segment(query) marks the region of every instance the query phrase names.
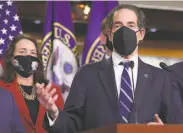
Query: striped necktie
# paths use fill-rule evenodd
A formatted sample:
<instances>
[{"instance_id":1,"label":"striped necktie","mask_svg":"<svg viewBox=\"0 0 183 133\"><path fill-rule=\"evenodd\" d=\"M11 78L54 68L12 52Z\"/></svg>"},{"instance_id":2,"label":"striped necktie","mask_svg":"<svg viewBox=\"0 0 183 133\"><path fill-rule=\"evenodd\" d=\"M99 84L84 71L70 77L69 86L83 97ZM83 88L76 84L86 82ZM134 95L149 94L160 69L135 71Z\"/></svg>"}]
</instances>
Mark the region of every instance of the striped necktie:
<instances>
[{"instance_id":1,"label":"striped necktie","mask_svg":"<svg viewBox=\"0 0 183 133\"><path fill-rule=\"evenodd\" d=\"M132 108L133 102L133 91L131 83L130 77L128 73L128 70L130 66L130 62L125 62L127 63L120 63L120 65L122 64L124 65L124 69L122 73L121 80L120 96L119 98L120 102L120 114L122 118L122 120L126 123L128 123L128 118Z\"/></svg>"}]
</instances>

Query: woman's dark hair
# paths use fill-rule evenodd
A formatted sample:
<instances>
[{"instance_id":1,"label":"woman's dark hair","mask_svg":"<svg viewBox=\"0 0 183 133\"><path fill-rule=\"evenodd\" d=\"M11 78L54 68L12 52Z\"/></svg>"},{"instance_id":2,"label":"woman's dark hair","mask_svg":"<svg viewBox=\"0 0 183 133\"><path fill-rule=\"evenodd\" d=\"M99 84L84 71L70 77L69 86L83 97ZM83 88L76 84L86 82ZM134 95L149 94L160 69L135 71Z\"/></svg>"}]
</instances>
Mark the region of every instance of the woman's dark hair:
<instances>
[{"instance_id":1,"label":"woman's dark hair","mask_svg":"<svg viewBox=\"0 0 183 133\"><path fill-rule=\"evenodd\" d=\"M33 75L33 79L34 83L38 82L42 82L44 79L44 72L42 62L42 56L40 51L39 50L38 45L35 39L32 37L21 34L19 35L17 35L10 44L9 44L4 57L4 65L3 78L4 82L8 83L13 82L16 78L16 71L13 65L12 64L13 55L16 47L16 45L20 40L25 39L30 41L34 43L36 48L37 56L40 62L38 68Z\"/></svg>"}]
</instances>

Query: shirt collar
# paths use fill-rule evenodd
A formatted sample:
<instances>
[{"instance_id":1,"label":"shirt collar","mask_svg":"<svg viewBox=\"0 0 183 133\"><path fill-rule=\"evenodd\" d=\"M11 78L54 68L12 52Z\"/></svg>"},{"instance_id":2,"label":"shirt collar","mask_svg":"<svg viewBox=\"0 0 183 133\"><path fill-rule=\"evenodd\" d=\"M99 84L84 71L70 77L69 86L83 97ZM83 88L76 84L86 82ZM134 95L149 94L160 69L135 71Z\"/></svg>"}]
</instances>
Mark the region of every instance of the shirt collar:
<instances>
[{"instance_id":1,"label":"shirt collar","mask_svg":"<svg viewBox=\"0 0 183 133\"><path fill-rule=\"evenodd\" d=\"M138 54L134 55L132 58L128 59L126 59L122 57L115 51L112 52L112 56L113 64L116 66L118 66L120 62L124 62L133 61L134 62L134 66L137 66L138 64Z\"/></svg>"}]
</instances>

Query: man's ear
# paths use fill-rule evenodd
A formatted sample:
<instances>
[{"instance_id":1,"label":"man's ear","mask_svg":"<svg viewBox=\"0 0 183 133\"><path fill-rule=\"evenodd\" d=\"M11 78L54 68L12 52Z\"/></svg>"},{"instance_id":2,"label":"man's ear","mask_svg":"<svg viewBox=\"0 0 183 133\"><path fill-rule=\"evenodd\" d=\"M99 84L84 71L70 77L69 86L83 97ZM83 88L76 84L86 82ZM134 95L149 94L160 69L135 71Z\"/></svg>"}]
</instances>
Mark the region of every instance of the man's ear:
<instances>
[{"instance_id":1,"label":"man's ear","mask_svg":"<svg viewBox=\"0 0 183 133\"><path fill-rule=\"evenodd\" d=\"M143 28L138 32L140 32L140 36L139 40L143 40L145 36L146 31L145 28Z\"/></svg>"},{"instance_id":2,"label":"man's ear","mask_svg":"<svg viewBox=\"0 0 183 133\"><path fill-rule=\"evenodd\" d=\"M100 40L104 39L103 38L103 33L100 33Z\"/></svg>"},{"instance_id":3,"label":"man's ear","mask_svg":"<svg viewBox=\"0 0 183 133\"><path fill-rule=\"evenodd\" d=\"M100 35L100 40L102 44L106 44L106 37L102 32Z\"/></svg>"}]
</instances>

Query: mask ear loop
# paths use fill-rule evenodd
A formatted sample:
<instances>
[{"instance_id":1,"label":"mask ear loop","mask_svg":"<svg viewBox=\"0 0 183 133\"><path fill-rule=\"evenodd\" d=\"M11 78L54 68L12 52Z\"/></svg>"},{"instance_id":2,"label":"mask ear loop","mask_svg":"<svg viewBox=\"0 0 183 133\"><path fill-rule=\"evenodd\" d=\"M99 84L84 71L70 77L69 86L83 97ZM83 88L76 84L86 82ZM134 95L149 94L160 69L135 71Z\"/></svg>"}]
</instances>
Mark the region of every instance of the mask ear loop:
<instances>
[{"instance_id":1,"label":"mask ear loop","mask_svg":"<svg viewBox=\"0 0 183 133\"><path fill-rule=\"evenodd\" d=\"M134 33L136 33L142 30L141 28ZM143 40L139 40L139 43L138 42L137 47L141 41Z\"/></svg>"},{"instance_id":2,"label":"mask ear loop","mask_svg":"<svg viewBox=\"0 0 183 133\"><path fill-rule=\"evenodd\" d=\"M112 45L112 41L110 41L108 35L105 34L106 40L106 44L109 42L110 42L112 46L112 50L111 51L111 47L110 49L107 45L104 46L106 47L112 52L114 48L113 43Z\"/></svg>"},{"instance_id":3,"label":"mask ear loop","mask_svg":"<svg viewBox=\"0 0 183 133\"><path fill-rule=\"evenodd\" d=\"M136 33L142 30L141 28L134 33Z\"/></svg>"},{"instance_id":4,"label":"mask ear loop","mask_svg":"<svg viewBox=\"0 0 183 133\"><path fill-rule=\"evenodd\" d=\"M113 41L111 41L112 47L113 47L113 51L111 51L111 52L115 51L114 44L113 46ZM111 30L111 33L114 37L114 34ZM108 37L108 35L105 36ZM108 39L109 41L109 38Z\"/></svg>"}]
</instances>

